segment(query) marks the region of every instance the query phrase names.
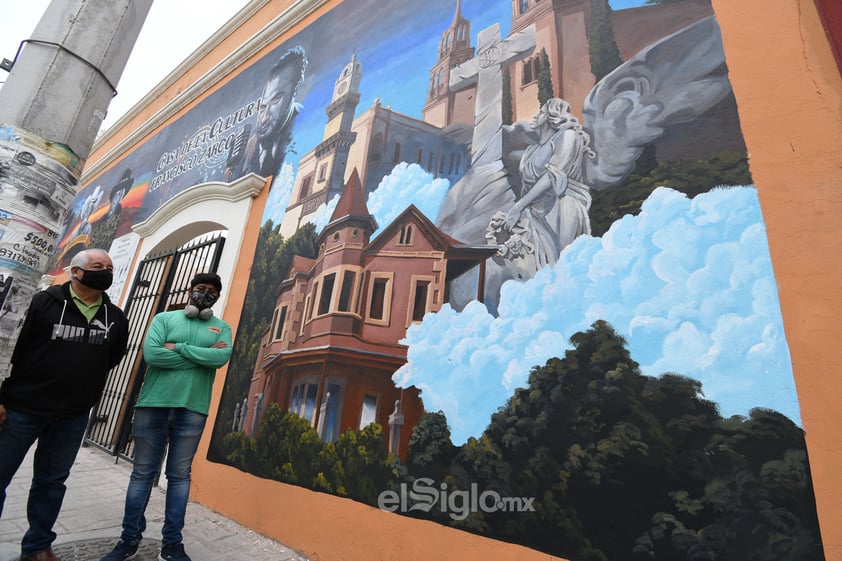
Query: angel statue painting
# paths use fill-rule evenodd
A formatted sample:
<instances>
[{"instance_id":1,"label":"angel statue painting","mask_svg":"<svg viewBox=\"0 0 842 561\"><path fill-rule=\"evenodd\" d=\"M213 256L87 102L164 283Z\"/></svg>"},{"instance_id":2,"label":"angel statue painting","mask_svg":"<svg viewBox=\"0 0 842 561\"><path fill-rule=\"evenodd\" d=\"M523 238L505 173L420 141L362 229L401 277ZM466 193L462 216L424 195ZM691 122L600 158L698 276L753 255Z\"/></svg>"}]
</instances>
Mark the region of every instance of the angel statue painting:
<instances>
[{"instance_id":1,"label":"angel statue painting","mask_svg":"<svg viewBox=\"0 0 842 561\"><path fill-rule=\"evenodd\" d=\"M560 98L552 98L543 105L528 128L520 121L509 128L509 135L519 135L531 141L524 150L514 150L508 155L518 161L519 190L516 194L517 199L507 212L500 211L491 218L486 238L489 242L500 246L498 253L501 257L528 261L527 269L539 270L545 266L554 264L562 249L580 235L591 234L589 215L591 200L589 187L583 183L583 164L586 157L592 158L596 155L590 147L590 138L571 111L570 104Z\"/></svg>"},{"instance_id":2,"label":"angel statue painting","mask_svg":"<svg viewBox=\"0 0 842 561\"><path fill-rule=\"evenodd\" d=\"M450 189L437 217L438 226L455 238L472 243L485 243L499 247L496 256L488 262L485 280L485 304L495 313L502 284L507 280L532 278L542 268L556 264L563 250L579 236L591 234L590 218L591 191L614 187L629 175L643 149L675 127L693 122L731 93L718 26L711 16L647 46L598 82L585 99L581 123L568 102L555 97L545 102L531 121L503 125L501 118L489 126L499 107L477 107L476 121L485 130L480 136L475 128L472 144L472 165L464 177ZM458 278L451 288L450 303L459 310L473 298L471 281L466 282L464 291ZM458 66L451 77L451 84L460 79ZM483 80L478 81L478 99L482 98ZM528 38L515 38L528 45Z\"/></svg>"}]
</instances>

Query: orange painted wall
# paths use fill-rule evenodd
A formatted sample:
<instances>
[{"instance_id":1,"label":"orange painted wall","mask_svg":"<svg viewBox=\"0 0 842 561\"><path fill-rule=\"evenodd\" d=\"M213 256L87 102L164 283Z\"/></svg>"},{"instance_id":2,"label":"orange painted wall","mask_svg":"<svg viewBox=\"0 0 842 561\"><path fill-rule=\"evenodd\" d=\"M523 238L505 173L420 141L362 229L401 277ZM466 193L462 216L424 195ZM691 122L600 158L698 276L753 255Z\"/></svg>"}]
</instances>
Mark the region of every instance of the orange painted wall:
<instances>
[{"instance_id":1,"label":"orange painted wall","mask_svg":"<svg viewBox=\"0 0 842 561\"><path fill-rule=\"evenodd\" d=\"M735 91L752 171L760 196L795 375L810 458L827 561L842 561L842 456L842 438L837 427L842 420L842 359L836 350L838 325L842 312L842 260L836 252L842 241L836 221L842 208L842 81L813 0L712 0L722 30L731 80ZM238 521L256 531L279 540L317 561L359 561L384 558L393 561L462 560L471 561L546 560L554 557L514 545L497 542L435 524L392 515L352 501L265 480L205 460L210 437L206 431L194 467L193 499ZM231 286L228 309L238 309L245 295L245 282ZM222 370L217 378L208 426L213 426L224 379ZM156 100L139 118L141 122L161 106ZM241 270L248 271L249 256L240 259ZM289 2L274 1L267 4L274 9ZM236 326L236 318L225 318Z\"/></svg>"},{"instance_id":2,"label":"orange painted wall","mask_svg":"<svg viewBox=\"0 0 842 561\"><path fill-rule=\"evenodd\" d=\"M723 33L725 50L750 159L751 171L759 192L795 376L814 483L823 542L828 561L842 560L842 437L839 426L841 419L839 399L842 395L842 360L838 352L839 322L842 312L841 282L842 262L839 253L842 235L837 225L842 207L842 81L813 0L714 0L715 11Z\"/></svg>"}]
</instances>

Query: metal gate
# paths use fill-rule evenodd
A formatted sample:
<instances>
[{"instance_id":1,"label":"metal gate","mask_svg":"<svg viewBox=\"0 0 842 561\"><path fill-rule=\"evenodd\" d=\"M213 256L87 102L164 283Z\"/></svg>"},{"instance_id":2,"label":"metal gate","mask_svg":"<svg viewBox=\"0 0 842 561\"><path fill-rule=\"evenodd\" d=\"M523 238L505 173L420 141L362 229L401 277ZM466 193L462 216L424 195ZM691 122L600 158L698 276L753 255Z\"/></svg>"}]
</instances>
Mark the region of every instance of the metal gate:
<instances>
[{"instance_id":1,"label":"metal gate","mask_svg":"<svg viewBox=\"0 0 842 561\"><path fill-rule=\"evenodd\" d=\"M216 272L225 240L221 232L196 239L178 248L164 251L148 257L139 264L124 310L129 322L128 349L121 362L109 372L104 392L99 402L93 410L84 441L130 461L134 451L130 437L134 405L139 393L146 370L146 364L142 356L143 339L153 316L159 312L183 308L187 305L190 279L198 272Z\"/></svg>"}]
</instances>

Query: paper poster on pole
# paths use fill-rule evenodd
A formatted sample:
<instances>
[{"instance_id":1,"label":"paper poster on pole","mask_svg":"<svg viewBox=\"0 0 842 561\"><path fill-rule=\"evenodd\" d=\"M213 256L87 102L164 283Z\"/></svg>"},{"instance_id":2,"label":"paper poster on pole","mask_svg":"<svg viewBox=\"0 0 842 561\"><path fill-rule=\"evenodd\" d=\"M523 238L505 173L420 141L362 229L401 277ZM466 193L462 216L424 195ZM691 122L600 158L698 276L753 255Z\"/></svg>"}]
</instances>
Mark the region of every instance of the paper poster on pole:
<instances>
[{"instance_id":1,"label":"paper poster on pole","mask_svg":"<svg viewBox=\"0 0 842 561\"><path fill-rule=\"evenodd\" d=\"M57 238L74 198L83 163L68 148L48 141L28 131L10 125L0 124L0 382L9 375L12 352L30 300L47 268L49 258L55 252Z\"/></svg>"}]
</instances>

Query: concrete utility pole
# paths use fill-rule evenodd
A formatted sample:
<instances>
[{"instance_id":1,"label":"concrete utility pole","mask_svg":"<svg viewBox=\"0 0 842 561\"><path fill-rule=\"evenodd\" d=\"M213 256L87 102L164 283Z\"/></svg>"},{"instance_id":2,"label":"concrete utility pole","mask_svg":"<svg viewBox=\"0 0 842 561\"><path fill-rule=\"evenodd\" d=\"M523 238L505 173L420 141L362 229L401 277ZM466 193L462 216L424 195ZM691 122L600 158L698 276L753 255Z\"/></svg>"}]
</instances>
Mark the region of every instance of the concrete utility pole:
<instances>
[{"instance_id":1,"label":"concrete utility pole","mask_svg":"<svg viewBox=\"0 0 842 561\"><path fill-rule=\"evenodd\" d=\"M23 42L5 83L0 90L0 381L8 375L9 359L29 302L45 272L74 197L81 173L126 63L153 0L52 0L31 38Z\"/></svg>"}]
</instances>

